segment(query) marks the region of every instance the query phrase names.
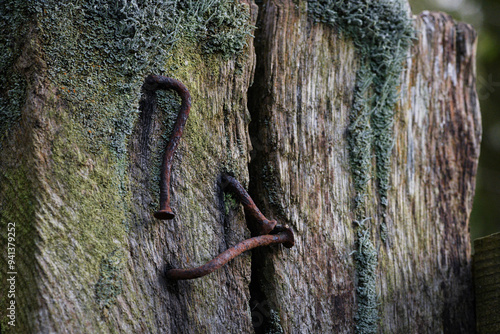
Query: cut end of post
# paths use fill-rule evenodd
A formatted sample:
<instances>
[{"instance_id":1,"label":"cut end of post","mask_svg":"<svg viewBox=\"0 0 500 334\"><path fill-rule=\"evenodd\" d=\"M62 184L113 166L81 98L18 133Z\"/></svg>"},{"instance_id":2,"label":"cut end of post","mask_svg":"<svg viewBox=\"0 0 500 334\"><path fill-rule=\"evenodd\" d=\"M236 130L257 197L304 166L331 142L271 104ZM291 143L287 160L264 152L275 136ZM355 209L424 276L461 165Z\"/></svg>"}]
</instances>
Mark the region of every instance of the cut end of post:
<instances>
[{"instance_id":1,"label":"cut end of post","mask_svg":"<svg viewBox=\"0 0 500 334\"><path fill-rule=\"evenodd\" d=\"M164 220L170 220L174 218L175 216L175 215L171 209L167 210L161 210L157 211L154 213L154 217L157 219Z\"/></svg>"}]
</instances>

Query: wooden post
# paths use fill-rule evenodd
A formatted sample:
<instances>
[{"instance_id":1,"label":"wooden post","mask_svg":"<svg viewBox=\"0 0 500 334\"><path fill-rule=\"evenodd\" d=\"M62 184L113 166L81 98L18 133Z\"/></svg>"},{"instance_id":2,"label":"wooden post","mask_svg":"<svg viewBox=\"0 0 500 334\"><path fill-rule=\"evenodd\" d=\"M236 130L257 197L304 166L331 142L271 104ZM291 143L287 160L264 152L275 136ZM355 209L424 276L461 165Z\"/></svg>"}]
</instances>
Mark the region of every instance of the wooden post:
<instances>
[{"instance_id":1,"label":"wooden post","mask_svg":"<svg viewBox=\"0 0 500 334\"><path fill-rule=\"evenodd\" d=\"M2 332L181 333L397 333L420 332L471 333L475 326L468 220L472 204L481 130L475 83L475 31L446 15L433 12L411 17L406 1L221 0L179 1L31 1L9 0L1 7L0 62L0 236L0 323ZM164 276L168 268L191 268L202 264L250 236L243 208L233 196L222 189L221 174L230 173L242 183L265 216L287 225L295 232L295 247L287 250L278 244L241 255L219 270L200 279L173 283ZM175 219L161 222L152 216L158 206L161 157L180 103L175 93L159 91L156 96L141 87L150 73L178 78L190 91L192 108L173 160L171 180L171 203ZM15 301L14 326L10 324L10 301ZM14 280L15 297L7 294ZM7 233L14 226L15 238Z\"/></svg>"},{"instance_id":2,"label":"wooden post","mask_svg":"<svg viewBox=\"0 0 500 334\"><path fill-rule=\"evenodd\" d=\"M474 256L474 276L476 305L477 329L478 333L496 333L500 332L500 232L492 235L474 240L475 253Z\"/></svg>"}]
</instances>

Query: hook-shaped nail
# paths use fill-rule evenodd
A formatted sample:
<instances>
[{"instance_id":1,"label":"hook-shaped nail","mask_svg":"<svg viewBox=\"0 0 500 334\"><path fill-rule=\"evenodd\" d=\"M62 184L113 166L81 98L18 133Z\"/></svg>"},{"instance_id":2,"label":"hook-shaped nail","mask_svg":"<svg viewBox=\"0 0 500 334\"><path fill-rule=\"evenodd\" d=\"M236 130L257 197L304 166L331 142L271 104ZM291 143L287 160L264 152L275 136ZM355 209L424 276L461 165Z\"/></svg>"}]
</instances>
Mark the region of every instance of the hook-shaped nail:
<instances>
[{"instance_id":1,"label":"hook-shaped nail","mask_svg":"<svg viewBox=\"0 0 500 334\"><path fill-rule=\"evenodd\" d=\"M279 233L258 236L243 241L228 249L212 260L201 266L190 269L171 269L166 272L166 278L174 280L185 280L198 278L206 275L218 269L239 255L248 250L258 247L282 243L285 247L290 248L294 246L294 235L291 229L287 226L283 227L280 226L275 229Z\"/></svg>"},{"instance_id":2,"label":"hook-shaped nail","mask_svg":"<svg viewBox=\"0 0 500 334\"><path fill-rule=\"evenodd\" d=\"M154 217L158 219L173 219L175 215L170 206L170 189L171 169L173 156L183 132L189 113L191 105L191 98L187 87L178 80L158 75L149 75L145 80L144 88L151 91L162 90L166 90L170 89L176 91L181 98L182 103L177 117L171 137L166 147L163 158L163 162L161 170L160 181L160 209L154 213Z\"/></svg>"},{"instance_id":3,"label":"hook-shaped nail","mask_svg":"<svg viewBox=\"0 0 500 334\"><path fill-rule=\"evenodd\" d=\"M234 193L238 198L241 202L245 210L245 212L250 221L257 224L255 228L258 234L262 235L270 233L275 227L277 223L275 220L268 220L260 211L248 193L238 181L234 177L227 175L222 176L223 187L226 187Z\"/></svg>"}]
</instances>

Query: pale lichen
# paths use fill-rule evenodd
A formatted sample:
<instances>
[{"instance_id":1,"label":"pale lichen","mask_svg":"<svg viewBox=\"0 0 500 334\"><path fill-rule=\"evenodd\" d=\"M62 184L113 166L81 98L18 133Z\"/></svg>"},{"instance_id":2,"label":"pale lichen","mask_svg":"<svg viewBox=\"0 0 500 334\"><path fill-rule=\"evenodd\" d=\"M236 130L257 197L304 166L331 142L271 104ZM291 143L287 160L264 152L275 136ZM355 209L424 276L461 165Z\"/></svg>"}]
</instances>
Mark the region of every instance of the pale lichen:
<instances>
[{"instance_id":1,"label":"pale lichen","mask_svg":"<svg viewBox=\"0 0 500 334\"><path fill-rule=\"evenodd\" d=\"M8 156L14 151L7 140L15 124L19 129L24 104L33 90L35 72L38 86L45 96L37 96L45 128L41 131L45 146L25 149L45 153L43 165L19 175L14 185L11 171L2 171L0 189L4 190L1 201L19 197L11 207L2 202L1 220L16 219L26 232L25 240L36 240L36 232L43 235L44 243L37 248L51 251L54 262L68 268L80 282L98 282L95 296L101 309L109 307L122 289L105 280L120 281L121 270L106 273L99 261L102 256L108 257L112 248L125 248L131 209L130 159L129 142L140 111L138 106L144 77L150 73L183 77L202 69L216 76L222 61L241 55L252 30L247 6L235 0L171 1L135 0L101 0L61 2L53 0L31 1L10 0L2 2L0 26L0 84L0 146L4 143L5 165L21 157ZM201 115L196 113L190 117L188 140L193 143L193 151L188 158L199 161L204 157L195 154L204 150L210 145ZM165 129L164 140L168 137L172 116L177 114L176 95L167 93L158 99ZM44 179L43 191L35 196L30 192L28 177ZM30 68L30 76L19 72L20 59L29 65L33 57L44 66ZM15 216L16 212L33 212L34 205L51 207L37 212L38 217ZM41 52L21 54L22 43L30 43ZM18 311L20 320L28 317L28 308L37 308L34 303ZM35 258L27 244L24 262L32 264ZM55 221L60 230L52 229L40 221ZM54 197L66 205L52 210ZM30 272L22 272L22 277L30 277L37 272L26 266ZM112 257L118 261L125 253L116 251ZM26 194L31 200L21 201L21 194ZM27 328L36 328L37 324L26 322ZM92 288L84 284L89 296ZM96 305L85 304L87 311ZM29 120L41 116L26 115ZM109 262L105 268L114 269ZM22 157L29 161L34 157Z\"/></svg>"},{"instance_id":2,"label":"pale lichen","mask_svg":"<svg viewBox=\"0 0 500 334\"><path fill-rule=\"evenodd\" d=\"M392 148L394 144L393 124L394 120L394 106L398 98L398 87L404 59L407 55L413 36L413 25L407 8L401 0L385 0L381 1L369 0L346 1L342 0L308 0L308 11L315 20L337 28L354 42L361 64L357 74L353 105L350 115L350 123L348 131L348 140L352 173L356 195L354 208L356 219L362 222L366 222L367 202L369 183L372 178L372 157L375 156L375 177L378 182L378 193L379 201L383 208L387 206ZM355 254L355 260L358 284L357 289L358 307L356 317L356 329L358 333L378 333L378 319L376 283L377 254L373 242L370 237L370 227L365 223L360 223L357 229L357 250ZM383 239L388 235L383 218L380 231Z\"/></svg>"},{"instance_id":3,"label":"pale lichen","mask_svg":"<svg viewBox=\"0 0 500 334\"><path fill-rule=\"evenodd\" d=\"M17 1L3 1L0 11L0 113L0 148L1 146L1 139L9 133L20 118L26 95L26 78L20 72L17 62L21 54L22 45L25 41L25 37L28 32L28 26L33 14L29 12L29 5L25 2L18 3Z\"/></svg>"}]
</instances>

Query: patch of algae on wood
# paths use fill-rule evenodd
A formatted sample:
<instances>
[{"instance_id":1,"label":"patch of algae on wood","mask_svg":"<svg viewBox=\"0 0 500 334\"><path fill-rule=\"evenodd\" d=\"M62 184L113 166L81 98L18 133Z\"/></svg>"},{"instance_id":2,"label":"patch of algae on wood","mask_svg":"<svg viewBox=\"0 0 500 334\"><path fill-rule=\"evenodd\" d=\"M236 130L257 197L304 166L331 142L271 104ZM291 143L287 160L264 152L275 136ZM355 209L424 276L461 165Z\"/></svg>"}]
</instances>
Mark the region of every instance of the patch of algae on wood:
<instances>
[{"instance_id":1,"label":"patch of algae on wood","mask_svg":"<svg viewBox=\"0 0 500 334\"><path fill-rule=\"evenodd\" d=\"M32 2L10 0L3 3L1 8L0 39L0 84L0 146L13 150L8 138L12 128L19 128L27 92L33 90L34 78L24 73L18 74L20 51L28 30L32 28L29 43L38 43L37 47L42 53L23 56L37 57L45 66L36 69L38 77L45 77L44 113L48 120L45 131L47 147L29 148L47 153L44 165L28 171L2 171L2 200L20 199L8 207L2 207L2 221L17 220L26 232L25 240L36 241L38 235L44 236L39 242L44 252L53 252L52 257L60 259L83 286L77 298L81 304L93 311L85 296L95 296L102 310L112 306L120 292L121 270L122 252L115 250L126 247L131 196L128 176L128 142L139 113L138 105L144 76L153 73L183 78L199 70L193 60L216 75L218 62L241 56L253 29L250 22L248 6L235 0L167 1L144 0L139 2L101 0L61 2L52 0ZM187 127L194 131L186 139L193 143L198 152L210 143L203 135L203 121L194 115ZM30 176L41 178L43 193L35 195L29 190L34 186ZM24 256L34 261L34 252L26 245ZM44 223L35 225L32 212L42 206L36 217ZM166 100L167 116L177 105ZM19 312L19 319L29 312L26 305L26 310ZM28 154L17 158L34 159ZM190 160L204 157L190 155ZM14 212L26 212L21 217ZM9 197L7 191L16 192ZM176 99L168 96L162 100Z\"/></svg>"}]
</instances>

